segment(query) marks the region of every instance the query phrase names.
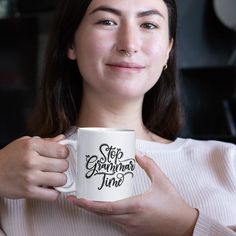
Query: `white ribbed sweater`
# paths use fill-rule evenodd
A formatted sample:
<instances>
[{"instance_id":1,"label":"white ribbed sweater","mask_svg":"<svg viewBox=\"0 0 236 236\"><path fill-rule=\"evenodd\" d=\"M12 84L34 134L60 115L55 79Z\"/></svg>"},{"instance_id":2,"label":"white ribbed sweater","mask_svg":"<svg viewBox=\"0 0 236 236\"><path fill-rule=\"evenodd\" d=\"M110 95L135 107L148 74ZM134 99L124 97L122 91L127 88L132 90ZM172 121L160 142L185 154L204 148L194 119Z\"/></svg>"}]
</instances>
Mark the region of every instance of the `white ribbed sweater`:
<instances>
[{"instance_id":1,"label":"white ribbed sweater","mask_svg":"<svg viewBox=\"0 0 236 236\"><path fill-rule=\"evenodd\" d=\"M194 232L194 236L225 236L236 235L229 227L236 231L236 145L214 141L198 141L190 139L184 139L178 138L176 141L169 144L162 144L141 140L137 140L137 149L153 158L158 165L169 178L183 198L193 207L199 209L200 214ZM127 235L119 227L108 222L104 219L76 207L69 203L65 199L65 195L61 194L59 200L53 203L33 200L12 200L0 198L0 226L3 235L14 236L63 236L67 235L92 236L114 236ZM150 182L143 170L137 166L136 171L134 193L138 194L147 190L150 185ZM70 137L74 139L75 135Z\"/></svg>"}]
</instances>

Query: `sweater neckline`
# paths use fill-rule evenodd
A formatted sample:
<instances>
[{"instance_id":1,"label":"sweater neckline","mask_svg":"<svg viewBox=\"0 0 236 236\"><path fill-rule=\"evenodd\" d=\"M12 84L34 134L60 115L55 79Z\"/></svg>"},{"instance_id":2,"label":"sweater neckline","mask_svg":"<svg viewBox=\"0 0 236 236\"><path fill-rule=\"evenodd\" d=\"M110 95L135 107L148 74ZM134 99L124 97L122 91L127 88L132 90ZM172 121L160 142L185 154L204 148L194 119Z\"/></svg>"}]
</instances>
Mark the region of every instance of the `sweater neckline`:
<instances>
[{"instance_id":1,"label":"sweater neckline","mask_svg":"<svg viewBox=\"0 0 236 236\"><path fill-rule=\"evenodd\" d=\"M145 150L152 151L156 152L156 151L160 152L161 151L175 151L182 148L186 143L187 143L188 139L186 139L178 137L172 142L164 144L165 143L160 143L156 141L151 141L140 139L136 139L136 148L141 151L141 150L144 151ZM76 138L76 132L77 128L74 126L67 132L66 137L69 138Z\"/></svg>"}]
</instances>

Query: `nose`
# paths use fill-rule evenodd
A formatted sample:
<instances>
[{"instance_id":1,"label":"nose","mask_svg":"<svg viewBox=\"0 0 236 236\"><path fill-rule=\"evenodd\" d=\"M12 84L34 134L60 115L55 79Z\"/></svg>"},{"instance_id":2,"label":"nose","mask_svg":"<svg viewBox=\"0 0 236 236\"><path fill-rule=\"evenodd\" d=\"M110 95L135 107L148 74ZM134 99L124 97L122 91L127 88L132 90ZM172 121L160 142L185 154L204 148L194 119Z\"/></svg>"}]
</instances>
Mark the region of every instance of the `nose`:
<instances>
[{"instance_id":1,"label":"nose","mask_svg":"<svg viewBox=\"0 0 236 236\"><path fill-rule=\"evenodd\" d=\"M126 23L122 25L121 25L117 33L118 33L117 37L116 48L117 51L124 56L131 56L135 54L139 51L139 42L140 38L138 34L138 31L135 26L131 26L133 25Z\"/></svg>"}]
</instances>

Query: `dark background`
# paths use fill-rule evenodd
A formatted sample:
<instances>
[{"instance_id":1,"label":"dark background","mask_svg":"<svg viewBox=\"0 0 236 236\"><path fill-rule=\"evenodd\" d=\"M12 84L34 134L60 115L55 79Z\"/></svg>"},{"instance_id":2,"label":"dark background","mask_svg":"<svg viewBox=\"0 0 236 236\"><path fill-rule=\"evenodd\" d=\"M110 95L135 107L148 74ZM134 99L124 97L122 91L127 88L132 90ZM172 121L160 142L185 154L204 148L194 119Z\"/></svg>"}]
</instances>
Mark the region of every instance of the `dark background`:
<instances>
[{"instance_id":1,"label":"dark background","mask_svg":"<svg viewBox=\"0 0 236 236\"><path fill-rule=\"evenodd\" d=\"M216 15L213 5L213 0L177 0L179 13L178 44L178 53L180 88L181 97L185 113L185 126L182 133L182 136L204 139L215 139L235 142L236 132L235 125L236 121L235 104L234 100L236 93L236 58L233 57L236 47L236 33L223 25Z\"/></svg>"},{"instance_id":2,"label":"dark background","mask_svg":"<svg viewBox=\"0 0 236 236\"><path fill-rule=\"evenodd\" d=\"M217 17L214 11L212 0L177 0L179 14L177 50L178 52L178 70L180 89L180 94L185 116L185 124L181 134L182 137L189 137L201 139L214 139L235 142L236 138L236 104L235 100L236 94L236 62L233 53L236 47L236 36L234 32L223 25ZM12 0L8 16L0 19L0 147L21 136L27 134L26 124L35 102L43 68L43 58L52 14L57 0L43 0L39 1L25 0Z\"/></svg>"}]
</instances>

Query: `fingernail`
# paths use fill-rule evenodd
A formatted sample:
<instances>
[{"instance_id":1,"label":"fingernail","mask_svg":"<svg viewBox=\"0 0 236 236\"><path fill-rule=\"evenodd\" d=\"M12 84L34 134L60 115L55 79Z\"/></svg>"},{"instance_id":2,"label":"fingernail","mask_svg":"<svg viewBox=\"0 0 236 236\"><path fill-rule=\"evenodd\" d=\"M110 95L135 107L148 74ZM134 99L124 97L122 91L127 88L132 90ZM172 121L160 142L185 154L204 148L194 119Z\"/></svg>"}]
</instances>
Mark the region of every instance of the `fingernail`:
<instances>
[{"instance_id":1,"label":"fingernail","mask_svg":"<svg viewBox=\"0 0 236 236\"><path fill-rule=\"evenodd\" d=\"M67 196L66 198L69 202L74 203L75 203L76 200L74 196Z\"/></svg>"}]
</instances>

